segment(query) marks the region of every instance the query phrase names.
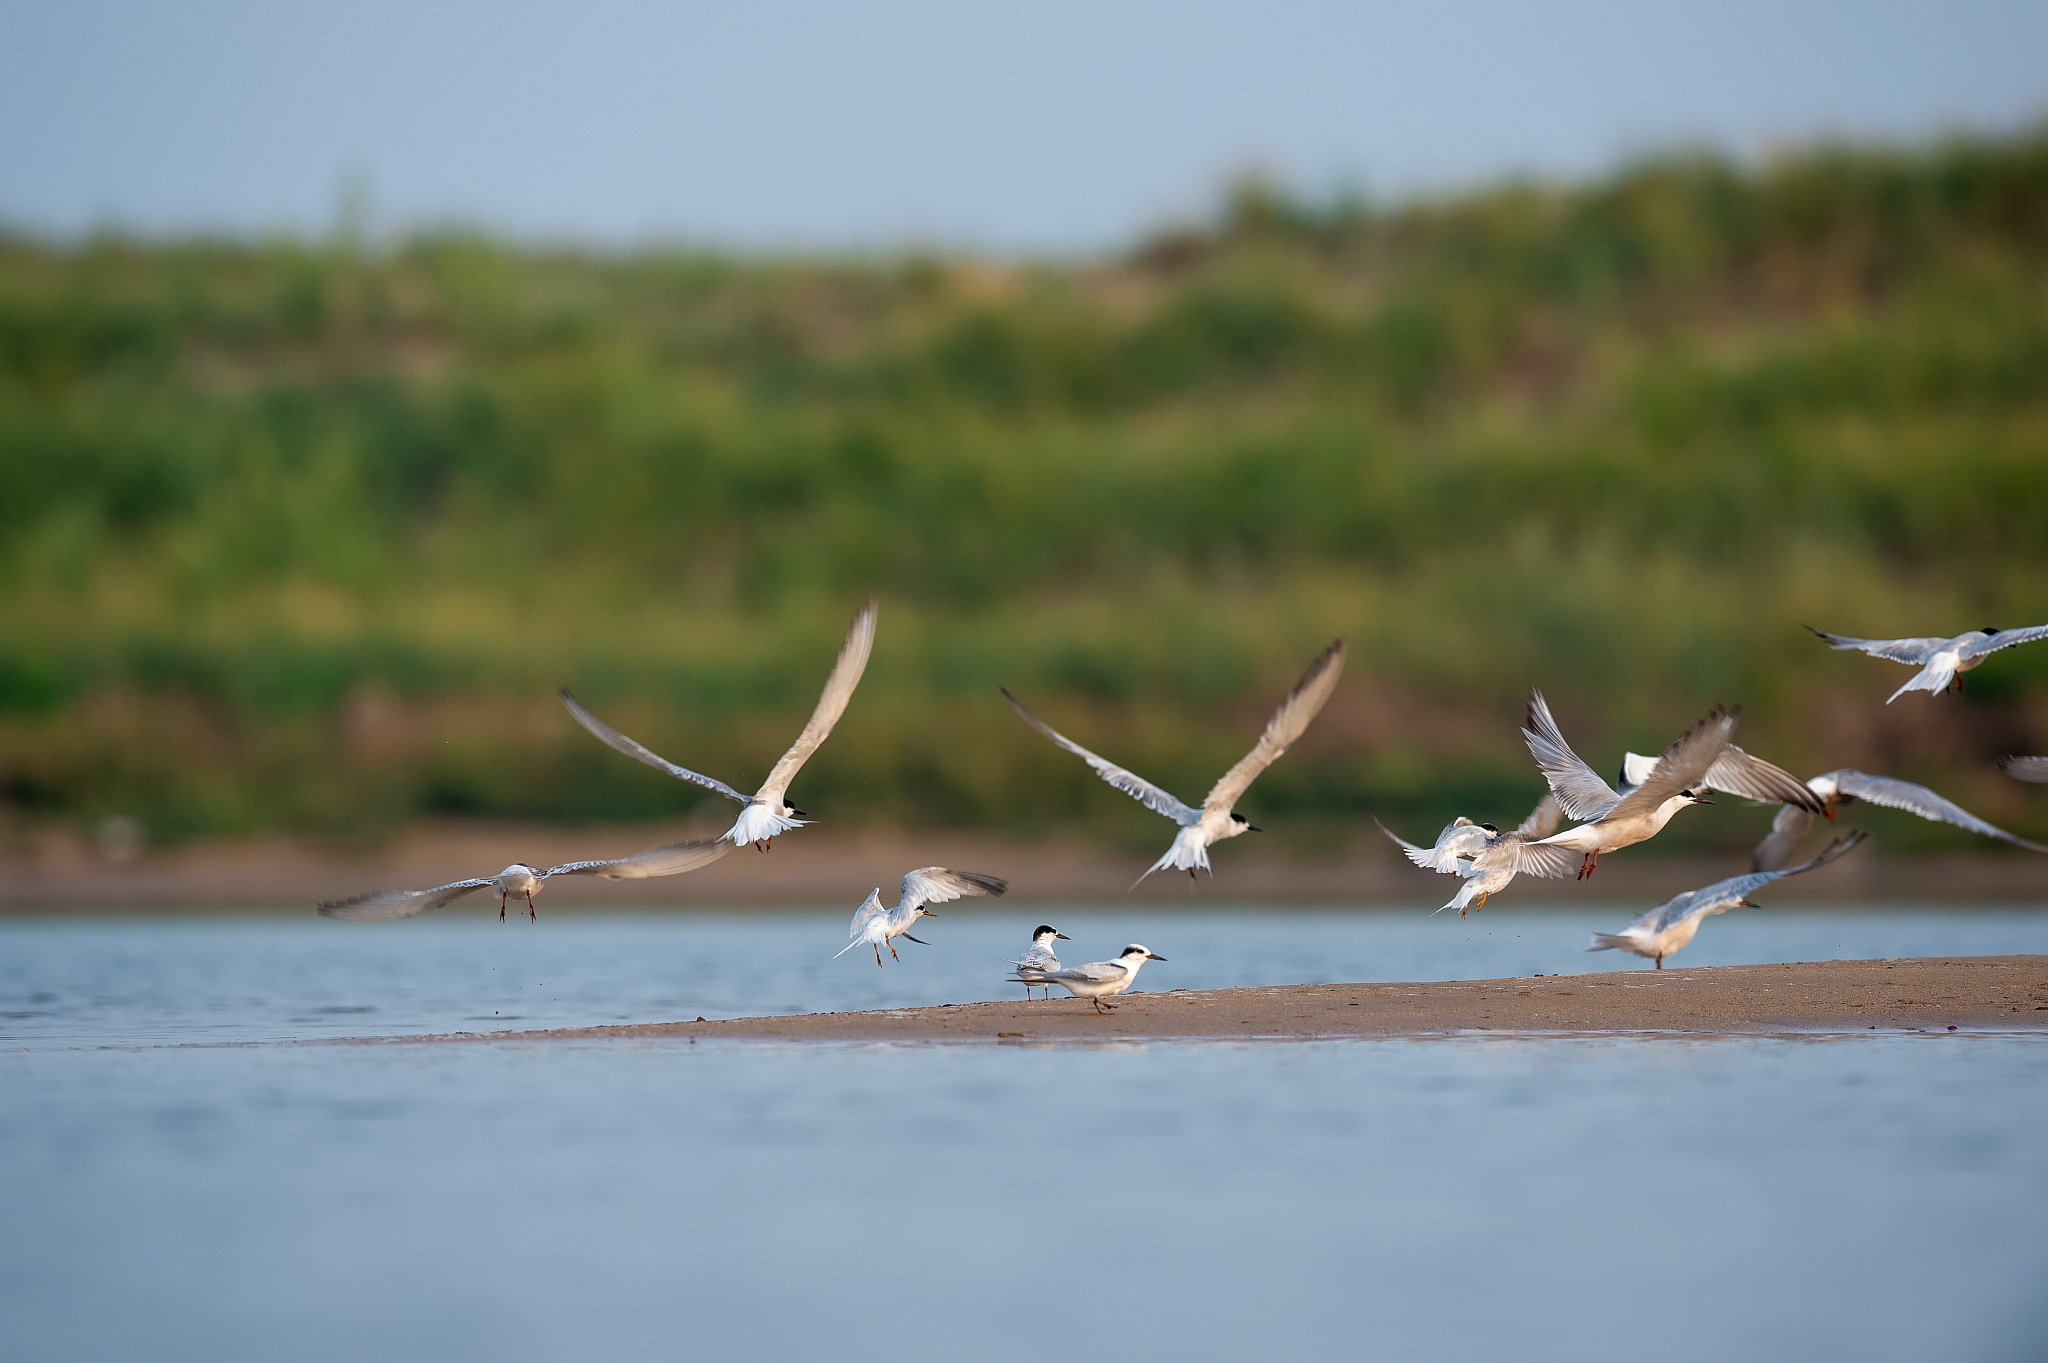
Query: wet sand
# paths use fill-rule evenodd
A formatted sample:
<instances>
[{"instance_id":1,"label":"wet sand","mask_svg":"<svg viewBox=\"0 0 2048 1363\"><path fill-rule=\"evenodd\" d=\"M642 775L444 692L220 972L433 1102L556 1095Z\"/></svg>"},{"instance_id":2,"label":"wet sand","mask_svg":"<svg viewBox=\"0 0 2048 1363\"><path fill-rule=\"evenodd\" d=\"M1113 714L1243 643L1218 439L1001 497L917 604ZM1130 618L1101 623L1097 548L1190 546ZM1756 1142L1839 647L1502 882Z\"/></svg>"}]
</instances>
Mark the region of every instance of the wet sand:
<instances>
[{"instance_id":1,"label":"wet sand","mask_svg":"<svg viewBox=\"0 0 2048 1363\"><path fill-rule=\"evenodd\" d=\"M1800 963L1692 969L1644 967L1608 973L1449 982L1332 984L1131 994L1113 1001L1116 1011L1099 1016L1085 999L950 1005L928 1008L551 1030L364 1039L360 1044L476 1041L621 1040L688 1037L800 1041L988 1041L1419 1036L1490 1031L1618 1033L1642 1032L1758 1033L1865 1030L2048 1029L2048 955Z\"/></svg>"}]
</instances>

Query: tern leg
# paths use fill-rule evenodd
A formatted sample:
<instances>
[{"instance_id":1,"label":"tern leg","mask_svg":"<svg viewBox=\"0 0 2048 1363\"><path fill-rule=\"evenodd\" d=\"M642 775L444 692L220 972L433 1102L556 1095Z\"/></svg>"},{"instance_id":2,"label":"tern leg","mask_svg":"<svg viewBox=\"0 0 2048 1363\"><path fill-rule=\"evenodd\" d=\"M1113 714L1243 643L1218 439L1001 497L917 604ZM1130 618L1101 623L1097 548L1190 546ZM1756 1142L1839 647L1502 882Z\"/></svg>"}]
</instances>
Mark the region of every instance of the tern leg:
<instances>
[{"instance_id":1,"label":"tern leg","mask_svg":"<svg viewBox=\"0 0 2048 1363\"><path fill-rule=\"evenodd\" d=\"M874 947L878 968L882 965L880 950L878 945L871 943Z\"/></svg>"},{"instance_id":2,"label":"tern leg","mask_svg":"<svg viewBox=\"0 0 2048 1363\"><path fill-rule=\"evenodd\" d=\"M537 921L537 915L535 914L533 900L530 893L526 896L528 904L530 920Z\"/></svg>"},{"instance_id":3,"label":"tern leg","mask_svg":"<svg viewBox=\"0 0 2048 1363\"><path fill-rule=\"evenodd\" d=\"M893 941L890 941L889 948L891 958L900 962L900 957L897 953L893 945Z\"/></svg>"},{"instance_id":4,"label":"tern leg","mask_svg":"<svg viewBox=\"0 0 2048 1363\"><path fill-rule=\"evenodd\" d=\"M1654 958L1654 969L1661 970L1663 957L1660 955Z\"/></svg>"},{"instance_id":5,"label":"tern leg","mask_svg":"<svg viewBox=\"0 0 2048 1363\"><path fill-rule=\"evenodd\" d=\"M500 902L501 900L501 922L505 920L506 914L506 895L501 891Z\"/></svg>"}]
</instances>

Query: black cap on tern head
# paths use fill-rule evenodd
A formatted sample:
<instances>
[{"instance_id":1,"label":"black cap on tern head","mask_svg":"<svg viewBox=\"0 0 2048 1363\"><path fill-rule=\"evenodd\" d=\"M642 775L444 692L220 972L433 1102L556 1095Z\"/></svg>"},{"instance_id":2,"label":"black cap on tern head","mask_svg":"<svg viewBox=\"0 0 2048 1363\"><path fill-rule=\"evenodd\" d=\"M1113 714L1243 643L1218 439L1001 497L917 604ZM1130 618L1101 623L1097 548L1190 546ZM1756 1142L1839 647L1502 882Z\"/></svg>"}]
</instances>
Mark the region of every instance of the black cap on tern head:
<instances>
[{"instance_id":1,"label":"black cap on tern head","mask_svg":"<svg viewBox=\"0 0 2048 1363\"><path fill-rule=\"evenodd\" d=\"M1057 936L1061 936L1053 926L1048 924L1042 924L1033 930L1032 937L1035 938L1049 934Z\"/></svg>"},{"instance_id":2,"label":"black cap on tern head","mask_svg":"<svg viewBox=\"0 0 2048 1363\"><path fill-rule=\"evenodd\" d=\"M1981 628L1981 632L1987 635L1995 635L2000 632L2000 628L1995 626L1986 626Z\"/></svg>"}]
</instances>

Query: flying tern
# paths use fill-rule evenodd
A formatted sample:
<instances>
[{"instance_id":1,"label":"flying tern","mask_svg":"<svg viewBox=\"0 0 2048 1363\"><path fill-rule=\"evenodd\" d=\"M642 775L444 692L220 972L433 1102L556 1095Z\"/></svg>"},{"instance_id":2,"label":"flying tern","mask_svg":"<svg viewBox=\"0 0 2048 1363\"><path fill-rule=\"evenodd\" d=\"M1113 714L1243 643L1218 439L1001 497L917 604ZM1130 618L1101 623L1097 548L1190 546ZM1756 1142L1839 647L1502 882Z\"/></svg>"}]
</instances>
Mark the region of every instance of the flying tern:
<instances>
[{"instance_id":1,"label":"flying tern","mask_svg":"<svg viewBox=\"0 0 2048 1363\"><path fill-rule=\"evenodd\" d=\"M2048 783L2048 756L2009 756L2001 759L2001 767L2015 779L2033 783Z\"/></svg>"},{"instance_id":2,"label":"flying tern","mask_svg":"<svg viewBox=\"0 0 2048 1363\"><path fill-rule=\"evenodd\" d=\"M1814 777L1806 785L1825 802L1830 811L1858 800L1910 812L1928 820L1948 823L1966 830L2038 852L2048 852L2048 847L2019 837L1986 822L1925 787L1894 778L1872 775L1852 769L1842 769ZM1813 822L1811 812L1789 804L1776 815L1771 832L1753 849L1752 868L1758 872L1774 870L1788 863Z\"/></svg>"},{"instance_id":3,"label":"flying tern","mask_svg":"<svg viewBox=\"0 0 2048 1363\"><path fill-rule=\"evenodd\" d=\"M1582 879L1596 871L1599 855L1643 841L1658 833L1678 811L1690 804L1715 803L1698 792L1707 774L1726 751L1740 711L1717 708L1669 746L1626 796L1613 791L1566 743L1540 691L1532 690L1523 736L1566 816L1581 821L1577 826L1531 843L1529 847L1557 846L1583 854L1578 876Z\"/></svg>"},{"instance_id":4,"label":"flying tern","mask_svg":"<svg viewBox=\"0 0 2048 1363\"><path fill-rule=\"evenodd\" d=\"M1677 896L1647 913L1617 934L1594 933L1589 951L1620 949L1654 960L1658 970L1663 960L1691 942L1704 918L1737 907L1761 908L1747 899L1747 895L1776 880L1822 866L1842 856L1865 840L1868 834L1858 831L1834 841L1815 858L1796 866L1738 876Z\"/></svg>"},{"instance_id":5,"label":"flying tern","mask_svg":"<svg viewBox=\"0 0 2048 1363\"><path fill-rule=\"evenodd\" d=\"M384 890L318 904L318 914L347 922L384 922L416 916L444 906L478 889L495 886L499 893L501 922L509 899L524 899L534 920L533 897L550 877L570 875L594 875L609 879L642 879L672 875L693 870L718 859L733 848L723 839L666 844L622 859L569 862L543 870L525 863L514 863L495 876L468 879L421 891Z\"/></svg>"},{"instance_id":6,"label":"flying tern","mask_svg":"<svg viewBox=\"0 0 2048 1363\"><path fill-rule=\"evenodd\" d=\"M1555 831L1562 817L1555 795L1547 793L1519 827L1504 833L1491 823L1476 823L1463 817L1446 826L1432 849L1408 843L1381 824L1381 830L1402 847L1410 860L1421 867L1465 878L1456 896L1436 911L1456 907L1463 918L1469 908L1482 907L1489 896L1503 889L1520 873L1557 878L1574 873L1576 859L1565 849L1534 844Z\"/></svg>"},{"instance_id":7,"label":"flying tern","mask_svg":"<svg viewBox=\"0 0 2048 1363\"><path fill-rule=\"evenodd\" d=\"M604 723L584 708L566 688L559 696L572 715L591 734L615 750L668 775L718 793L743 806L737 820L724 837L737 846L752 843L765 852L776 835L807 823L805 812L787 803L787 788L800 769L830 735L862 676L874 639L878 603L871 599L858 611L812 715L797 739L773 768L763 786L750 798L723 782L672 763Z\"/></svg>"},{"instance_id":8,"label":"flying tern","mask_svg":"<svg viewBox=\"0 0 2048 1363\"><path fill-rule=\"evenodd\" d=\"M1021 959L1009 962L1019 970L1042 973L1060 970L1060 964L1053 944L1054 940L1072 940L1049 925L1041 925L1034 930L1030 946ZM1026 982L1027 999L1031 998L1032 982ZM1045 993L1049 999L1049 985Z\"/></svg>"},{"instance_id":9,"label":"flying tern","mask_svg":"<svg viewBox=\"0 0 2048 1363\"><path fill-rule=\"evenodd\" d=\"M1859 650L1871 655L1918 668L1918 672L1887 699L1887 705L1909 691L1943 692L1953 684L1960 690L1959 675L1980 665L1990 653L2014 645L2048 637L2048 625L2005 630L1989 626L1949 638L1923 637L1882 640L1859 639L1835 635L1808 626L1804 627L1838 650Z\"/></svg>"},{"instance_id":10,"label":"flying tern","mask_svg":"<svg viewBox=\"0 0 2048 1363\"><path fill-rule=\"evenodd\" d=\"M1135 981L1142 966L1146 960L1166 961L1141 945L1132 943L1113 961L1097 962L1061 970L1045 972L1019 970L1010 982L1038 985L1058 984L1073 996L1089 998L1098 1012L1112 1011L1115 1005L1105 1006L1100 1000L1125 992Z\"/></svg>"},{"instance_id":11,"label":"flying tern","mask_svg":"<svg viewBox=\"0 0 2048 1363\"><path fill-rule=\"evenodd\" d=\"M1001 693L1028 723L1063 748L1085 760L1107 783L1181 826L1165 854L1139 877L1139 881L1168 866L1196 875L1196 868L1211 870L1208 848L1218 841L1261 830L1233 808L1259 774L1296 741L1326 702L1337 681L1345 656L1344 640L1338 639L1313 661L1295 687L1280 704L1253 749L1215 783L1199 808L1187 805L1172 794L1075 743L1038 719L1005 689Z\"/></svg>"},{"instance_id":12,"label":"flying tern","mask_svg":"<svg viewBox=\"0 0 2048 1363\"><path fill-rule=\"evenodd\" d=\"M864 943L874 948L877 964L881 965L881 948L887 944L891 957L900 961L892 942L897 937L928 945L908 932L920 916L937 916L924 907L928 903L953 901L964 896L1003 895L1009 884L1001 878L968 872L957 872L937 865L909 871L902 880L898 905L892 910L882 906L880 887L875 888L856 911L851 922L848 945L834 955L833 960Z\"/></svg>"}]
</instances>

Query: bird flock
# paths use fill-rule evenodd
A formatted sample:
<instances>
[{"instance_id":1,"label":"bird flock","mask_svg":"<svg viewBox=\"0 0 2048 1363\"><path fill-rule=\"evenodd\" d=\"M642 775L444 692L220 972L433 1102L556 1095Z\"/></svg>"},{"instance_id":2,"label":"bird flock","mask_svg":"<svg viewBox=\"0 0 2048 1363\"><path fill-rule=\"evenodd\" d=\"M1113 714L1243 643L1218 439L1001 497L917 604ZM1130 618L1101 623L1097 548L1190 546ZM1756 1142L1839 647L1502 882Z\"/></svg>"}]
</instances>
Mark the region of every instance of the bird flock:
<instances>
[{"instance_id":1,"label":"bird flock","mask_svg":"<svg viewBox=\"0 0 2048 1363\"><path fill-rule=\"evenodd\" d=\"M1622 950L1653 961L1655 967L1691 942L1704 919L1735 907L1758 907L1747 896L1778 880L1832 863L1868 840L1861 830L1835 837L1817 854L1791 865L1816 816L1833 821L1841 807L1861 801L1909 812L2040 853L2048 848L1993 826L1921 785L1846 768L1803 780L1732 743L1741 710L1717 707L1655 756L1625 752L1613 788L1570 747L1540 690L1531 690L1521 737L1550 789L1525 820L1509 831L1461 815L1424 848L1380 826L1418 868L1461 878L1458 892L1438 910L1474 911L1520 876L1586 879L1597 872L1601 856L1647 841L1687 807L1714 804L1710 791L1780 807L1769 835L1755 847L1750 871L1673 897L1615 933L1594 933L1589 951ZM618 859L574 861L542 869L525 863L425 890L381 890L318 904L320 915L351 922L393 921L433 911L477 890L496 888L501 922L516 901L537 921L533 897L556 875L641 880L693 871L744 845L766 854L776 838L812 821L788 799L791 785L846 711L874 646L878 604L871 599L858 610L808 722L753 795L664 758L601 720L564 688L558 696L575 721L606 746L673 778L719 794L741 806L733 825L717 838L666 844ZM1197 807L1079 744L1037 718L1006 688L1000 693L1027 724L1092 768L1105 782L1177 825L1171 844L1132 884L1167 869L1214 875L1209 850L1218 843L1260 829L1235 808L1258 776L1302 736L1334 691L1346 657L1340 638L1318 655L1279 705L1250 751L1216 781ZM1006 879L929 865L904 874L895 908L884 907L878 886L856 908L841 956L863 946L899 961L896 939L924 944L910 932L935 904L1007 892ZM2048 637L2044 625L2014 630L1980 629L1949 638L1855 639L1806 628L1831 645L1910 665L1917 671L1886 703L1912 690L1942 694L1997 649ZM1053 943L1071 938L1043 923L1012 966L1009 982L1049 992L1054 985L1106 1012L1104 1000L1130 990L1145 962L1167 959L1134 942L1110 960L1063 968ZM2048 784L2048 756L2010 756L2000 764L2016 780Z\"/></svg>"}]
</instances>

